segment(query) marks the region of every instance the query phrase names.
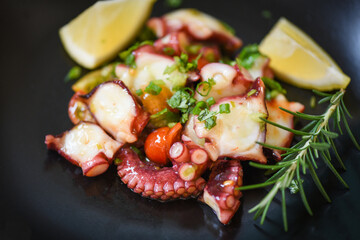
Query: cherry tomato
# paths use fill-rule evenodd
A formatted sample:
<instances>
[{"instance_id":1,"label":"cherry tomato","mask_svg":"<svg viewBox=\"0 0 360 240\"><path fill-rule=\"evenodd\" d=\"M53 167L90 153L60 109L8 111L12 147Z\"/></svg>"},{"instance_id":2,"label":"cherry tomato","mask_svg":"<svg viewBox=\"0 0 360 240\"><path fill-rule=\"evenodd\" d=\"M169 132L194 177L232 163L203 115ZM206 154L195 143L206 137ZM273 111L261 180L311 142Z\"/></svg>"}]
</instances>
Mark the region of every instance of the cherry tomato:
<instances>
[{"instance_id":1,"label":"cherry tomato","mask_svg":"<svg viewBox=\"0 0 360 240\"><path fill-rule=\"evenodd\" d=\"M145 153L148 159L152 161L161 165L165 165L168 161L166 149L166 137L170 129L169 127L163 127L158 129L157 129L148 135L147 140L146 138L144 149L145 149Z\"/></svg>"}]
</instances>

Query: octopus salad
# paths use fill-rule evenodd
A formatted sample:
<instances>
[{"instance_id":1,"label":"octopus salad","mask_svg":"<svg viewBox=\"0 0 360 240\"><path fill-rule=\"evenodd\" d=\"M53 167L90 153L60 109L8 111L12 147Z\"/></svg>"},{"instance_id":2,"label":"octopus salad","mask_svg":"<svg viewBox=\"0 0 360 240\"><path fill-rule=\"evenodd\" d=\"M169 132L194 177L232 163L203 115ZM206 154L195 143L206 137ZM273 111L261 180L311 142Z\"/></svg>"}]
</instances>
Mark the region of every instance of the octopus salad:
<instances>
[{"instance_id":1,"label":"octopus salad","mask_svg":"<svg viewBox=\"0 0 360 240\"><path fill-rule=\"evenodd\" d=\"M242 185L244 173L240 162L251 160L264 165L270 160L281 161L281 151L268 149L258 143L267 143L274 146L289 147L293 137L292 133L265 123L262 119L267 119L290 128L294 127L293 116L279 109L279 106L299 113L305 109L301 103L289 102L285 96L286 91L273 80L273 74L269 66L269 58L260 54L255 45L244 47L233 62L234 53L242 47L242 41L222 22L204 13L191 9L181 9L162 16L149 19L147 23L147 30L154 33L156 40L139 42L120 54L121 62L112 63L102 68L100 77L81 80L73 85L74 94L69 103L68 110L69 117L74 127L58 135L47 135L45 141L48 148L56 151L73 164L81 167L84 176L91 177L101 175L114 163L117 167L117 172L122 182L135 193L147 198L165 201L180 199L196 198L213 209L221 223L228 224L240 206L241 192L237 189Z\"/></svg>"}]
</instances>

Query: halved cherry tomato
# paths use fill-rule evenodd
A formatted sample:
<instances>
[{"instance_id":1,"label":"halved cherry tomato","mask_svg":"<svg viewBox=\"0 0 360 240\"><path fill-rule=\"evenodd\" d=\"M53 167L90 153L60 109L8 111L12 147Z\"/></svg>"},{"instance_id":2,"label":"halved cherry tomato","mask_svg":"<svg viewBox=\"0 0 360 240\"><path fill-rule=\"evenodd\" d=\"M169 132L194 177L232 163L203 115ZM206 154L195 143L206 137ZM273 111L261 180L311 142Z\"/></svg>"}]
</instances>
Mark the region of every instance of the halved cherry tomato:
<instances>
[{"instance_id":1,"label":"halved cherry tomato","mask_svg":"<svg viewBox=\"0 0 360 240\"><path fill-rule=\"evenodd\" d=\"M147 158L152 161L161 165L165 165L168 161L166 147L167 138L166 140L167 135L171 128L167 127L163 127L158 129L157 129L148 135L147 139L146 139L144 147Z\"/></svg>"}]
</instances>

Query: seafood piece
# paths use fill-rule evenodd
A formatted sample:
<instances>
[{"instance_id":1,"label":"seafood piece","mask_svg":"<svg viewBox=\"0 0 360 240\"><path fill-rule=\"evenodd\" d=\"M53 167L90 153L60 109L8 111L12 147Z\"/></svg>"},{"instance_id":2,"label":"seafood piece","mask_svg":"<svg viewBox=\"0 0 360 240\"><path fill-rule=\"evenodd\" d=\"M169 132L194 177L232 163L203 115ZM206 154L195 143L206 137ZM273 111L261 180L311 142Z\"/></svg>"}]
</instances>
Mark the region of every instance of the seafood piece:
<instances>
[{"instance_id":1,"label":"seafood piece","mask_svg":"<svg viewBox=\"0 0 360 240\"><path fill-rule=\"evenodd\" d=\"M269 115L268 120L289 128L294 129L294 116L278 108L281 107L294 112L303 112L305 107L301 103L295 102L289 102L284 95L280 94L270 101L267 101L266 104ZM293 137L293 133L279 128L274 126L268 123L266 126L267 131L266 134L266 143L270 145L281 147L289 147L291 143ZM281 160L281 155L282 151L278 150L273 150L273 156L277 161Z\"/></svg>"},{"instance_id":2,"label":"seafood piece","mask_svg":"<svg viewBox=\"0 0 360 240\"><path fill-rule=\"evenodd\" d=\"M240 95L245 93L248 89L254 82L250 74L243 68L239 69L237 65L233 67L229 65L221 63L209 63L204 66L201 70L200 74L202 81L207 81L210 79L214 80L215 84L211 88L211 89L206 96L202 96L199 92L207 92L203 89L209 87L208 84L202 84L199 88L195 95L195 98L200 101L201 100L205 100L208 98L213 97L215 101L221 98L226 97Z\"/></svg>"},{"instance_id":3,"label":"seafood piece","mask_svg":"<svg viewBox=\"0 0 360 240\"><path fill-rule=\"evenodd\" d=\"M166 68L171 66L175 63L173 58L169 56L165 55L158 54L153 46L145 45L134 51L136 67L135 69L129 67L123 64L120 64L116 67L115 72L116 76L123 81L133 94L139 89L144 90L148 86L151 81L161 80L166 87L170 90L173 91L174 88L184 86L188 77L188 74L182 73L175 69L172 73L164 73Z\"/></svg>"},{"instance_id":4,"label":"seafood piece","mask_svg":"<svg viewBox=\"0 0 360 240\"><path fill-rule=\"evenodd\" d=\"M212 160L214 161L221 157L229 157L234 159L251 160L261 163L266 163L267 161L264 155L262 146L255 142L265 142L265 123L258 118L260 117L267 118L267 112L264 99L264 83L258 78L254 83L248 93L240 96L228 97L220 99L215 104L211 106L210 111L218 112L220 104L229 104L230 108L230 113L226 114L218 114L216 124L213 128L209 129L206 128L204 122L200 122L196 117L194 121L194 128L196 135L200 138L205 138L204 148L209 154Z\"/></svg>"},{"instance_id":5,"label":"seafood piece","mask_svg":"<svg viewBox=\"0 0 360 240\"><path fill-rule=\"evenodd\" d=\"M182 198L197 197L198 195L203 189L206 183L204 179L200 177L188 181L184 181L177 172L175 167L164 167L160 168L147 162L143 162L135 152L128 148L122 148L119 152L118 156L121 160L121 161L117 168L119 177L129 188L145 197L147 197L164 201L173 199Z\"/></svg>"},{"instance_id":6,"label":"seafood piece","mask_svg":"<svg viewBox=\"0 0 360 240\"><path fill-rule=\"evenodd\" d=\"M232 31L227 28L223 23L211 16L207 14L201 12L194 9L179 9L181 10L174 11L165 15L161 18L153 18L149 20L147 24L156 34L158 38L164 37L168 33L180 31L185 31L193 38L197 40L205 41L209 41L217 43L223 46L226 50L230 51L234 51L238 49L242 45L242 41L234 35Z\"/></svg>"},{"instance_id":7,"label":"seafood piece","mask_svg":"<svg viewBox=\"0 0 360 240\"><path fill-rule=\"evenodd\" d=\"M81 98L79 93L77 91L72 97L70 100L68 108L68 115L72 123L75 125L81 122L82 121L95 123L96 122L91 113L87 105L84 101L85 100Z\"/></svg>"},{"instance_id":8,"label":"seafood piece","mask_svg":"<svg viewBox=\"0 0 360 240\"><path fill-rule=\"evenodd\" d=\"M210 62L215 62L221 60L221 55L220 50L218 46L214 44L210 44L199 42L193 42L186 32L181 31L175 32L170 33L159 39L154 42L154 46L158 52L161 52L167 55L174 56L179 56L183 53L189 54L189 60L193 60L200 55L200 57L197 62L199 70L205 65Z\"/></svg>"},{"instance_id":9,"label":"seafood piece","mask_svg":"<svg viewBox=\"0 0 360 240\"><path fill-rule=\"evenodd\" d=\"M252 66L248 71L252 77L252 78L256 79L258 77L267 77L272 79L274 76L273 72L272 71L269 66L270 59L261 55L262 56L257 57L254 62Z\"/></svg>"},{"instance_id":10,"label":"seafood piece","mask_svg":"<svg viewBox=\"0 0 360 240\"><path fill-rule=\"evenodd\" d=\"M158 52L163 52L168 55L175 55L179 56L182 52L186 52L186 47L190 44L190 40L188 36L185 32L179 31L180 32L176 32L170 33L159 39L154 42L154 46Z\"/></svg>"},{"instance_id":11,"label":"seafood piece","mask_svg":"<svg viewBox=\"0 0 360 240\"><path fill-rule=\"evenodd\" d=\"M84 97L85 101L89 107L91 112L99 125L106 131L113 136L116 140L122 144L135 142L139 135L146 125L149 119L149 114L145 112L137 102L128 89L121 81L109 81L97 86L94 90Z\"/></svg>"},{"instance_id":12,"label":"seafood piece","mask_svg":"<svg viewBox=\"0 0 360 240\"><path fill-rule=\"evenodd\" d=\"M107 170L114 157L115 154L122 145L122 144L114 140L106 134L104 130L97 125L92 123L81 122L70 130L65 132L58 136L48 135L46 136L45 143L49 149L58 151L58 153L75 165L80 166L85 176L92 177L101 174Z\"/></svg>"},{"instance_id":13,"label":"seafood piece","mask_svg":"<svg viewBox=\"0 0 360 240\"><path fill-rule=\"evenodd\" d=\"M242 186L242 181L243 173L241 165L238 160L217 160L214 165L208 181L204 189L204 191L200 199L202 201L212 208L216 214L220 222L227 225L236 212L240 205L240 201L239 200L242 195L242 193L235 188Z\"/></svg>"}]
</instances>

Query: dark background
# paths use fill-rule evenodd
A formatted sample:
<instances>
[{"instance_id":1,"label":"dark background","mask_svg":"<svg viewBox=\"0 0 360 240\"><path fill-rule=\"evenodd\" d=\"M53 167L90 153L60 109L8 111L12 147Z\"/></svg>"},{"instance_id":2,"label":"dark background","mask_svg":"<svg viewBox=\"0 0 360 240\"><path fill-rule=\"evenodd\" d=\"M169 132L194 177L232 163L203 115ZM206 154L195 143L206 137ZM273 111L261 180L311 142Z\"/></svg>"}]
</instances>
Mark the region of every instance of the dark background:
<instances>
[{"instance_id":1,"label":"dark background","mask_svg":"<svg viewBox=\"0 0 360 240\"><path fill-rule=\"evenodd\" d=\"M143 198L127 189L116 175L114 167L105 174L92 179L83 177L80 169L73 166L55 153L47 151L43 142L46 134L57 134L71 127L67 114L67 104L72 94L69 83L64 84L64 76L74 64L64 52L58 36L58 29L90 5L93 1L2 1L0 11L1 35L0 40L1 108L0 211L0 239L145 239L149 238L164 239L238 239L246 237L250 239L360 239L360 208L359 204L360 190L360 153L355 149L347 136L342 136L337 143L348 170L340 173L350 186L350 190L344 189L324 166L319 171L320 177L332 200L332 204L327 204L315 188L311 179L305 177L305 185L308 198L314 213L313 218L307 214L298 195L287 195L289 223L289 232L285 233L282 228L280 203L276 198L271 206L263 227L246 212L266 194L265 190L247 191L242 199L243 204L228 227L221 225L209 207L199 204L195 200L161 203ZM260 42L279 17L285 16L315 39L337 62L344 72L352 78L345 100L354 117L350 122L356 138L360 140L360 96L360 1L305 1L301 0L283 1L254 0L250 1L188 1L181 6L200 9L230 24L246 44ZM325 107L309 108L310 91L296 89L284 83L290 100L303 102L307 107L306 112L321 112ZM262 180L262 172L249 168L245 163L245 183L254 183ZM170 10L161 0L154 5L153 15L158 16ZM269 10L273 16L269 19L262 15L263 10Z\"/></svg>"}]
</instances>

